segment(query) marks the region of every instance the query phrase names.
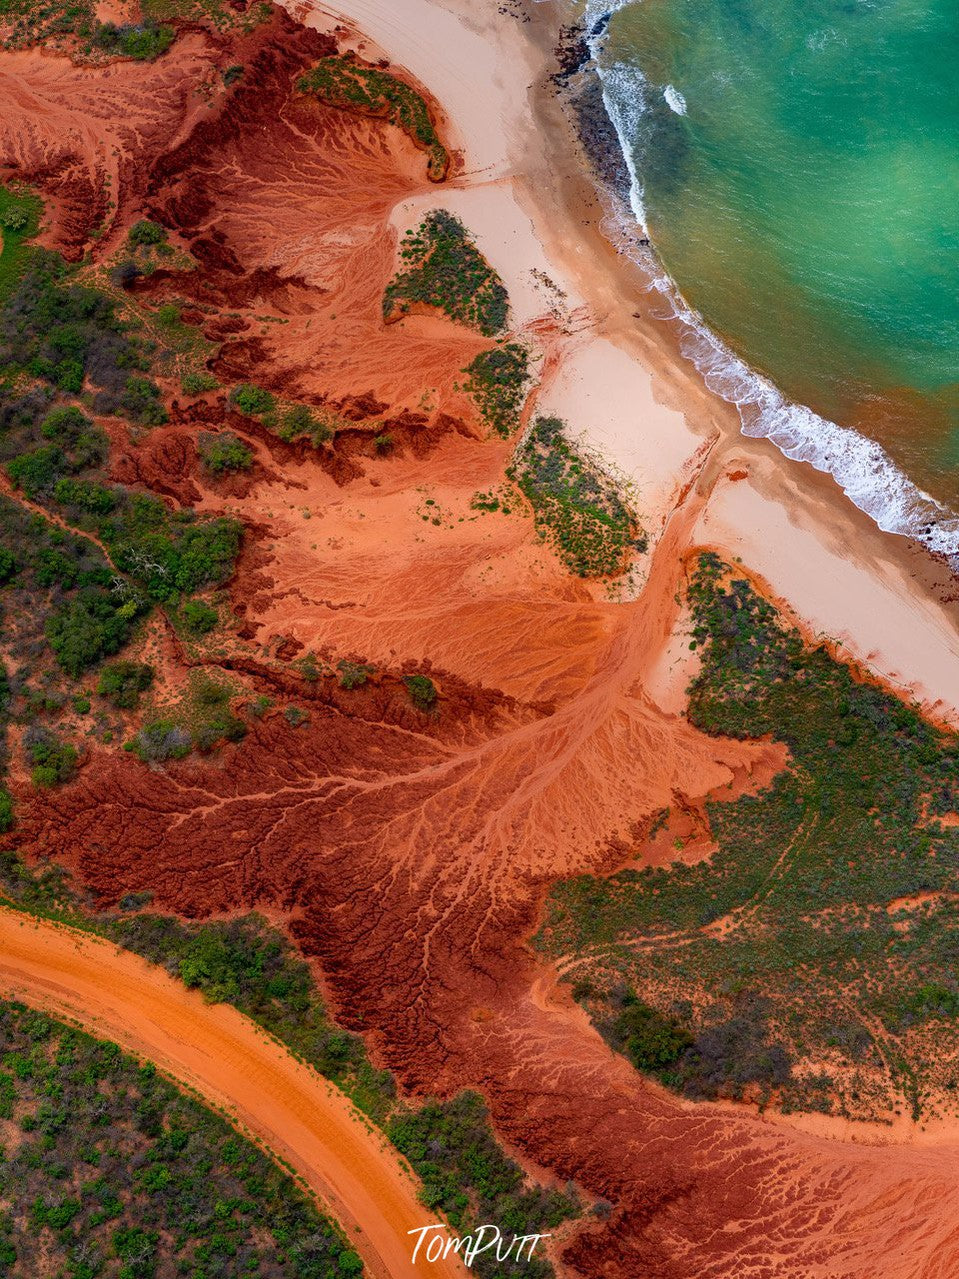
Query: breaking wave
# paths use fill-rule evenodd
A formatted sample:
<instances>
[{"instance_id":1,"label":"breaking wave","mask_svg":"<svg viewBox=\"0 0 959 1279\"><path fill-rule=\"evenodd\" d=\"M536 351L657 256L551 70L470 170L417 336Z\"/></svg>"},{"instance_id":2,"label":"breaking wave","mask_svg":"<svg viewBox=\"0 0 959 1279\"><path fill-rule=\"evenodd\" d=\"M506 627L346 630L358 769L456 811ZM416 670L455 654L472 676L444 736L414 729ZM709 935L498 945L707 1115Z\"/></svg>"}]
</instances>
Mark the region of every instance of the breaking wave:
<instances>
[{"instance_id":1,"label":"breaking wave","mask_svg":"<svg viewBox=\"0 0 959 1279\"><path fill-rule=\"evenodd\" d=\"M832 476L850 500L884 531L910 537L959 566L959 516L910 480L879 443L817 414L809 407L789 401L770 380L746 364L707 326L700 315L690 307L649 246L642 177L635 158L650 104L651 87L639 67L625 62L603 65L602 51L609 18L633 0L620 0L611 6L589 1L586 12L588 36L607 114L618 137L630 179L629 192L625 192L632 218L618 201L618 214L605 228L618 249L640 264L649 278L651 290L660 294L670 309L666 317L682 325L681 352L696 366L710 390L737 407L745 436L770 438L784 454ZM661 91L672 111L685 112L685 102L672 85Z\"/></svg>"}]
</instances>

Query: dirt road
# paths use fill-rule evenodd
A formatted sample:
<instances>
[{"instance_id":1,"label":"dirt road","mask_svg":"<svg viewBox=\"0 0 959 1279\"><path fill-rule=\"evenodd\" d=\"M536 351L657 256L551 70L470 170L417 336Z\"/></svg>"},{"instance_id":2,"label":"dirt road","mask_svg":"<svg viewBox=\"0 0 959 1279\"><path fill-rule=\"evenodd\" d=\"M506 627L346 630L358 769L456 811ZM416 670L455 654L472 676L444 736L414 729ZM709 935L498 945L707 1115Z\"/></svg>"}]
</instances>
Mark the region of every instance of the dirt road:
<instances>
[{"instance_id":1,"label":"dirt road","mask_svg":"<svg viewBox=\"0 0 959 1279\"><path fill-rule=\"evenodd\" d=\"M464 1279L470 1272L453 1257L428 1263L421 1248L416 1267L410 1261L416 1237L406 1233L435 1221L416 1200L417 1184L385 1140L334 1086L292 1056L245 1017L228 1005L211 1005L158 968L104 940L22 914L0 905L0 996L18 998L81 1024L88 1032L108 1037L199 1092L209 1103L224 1109L274 1155L300 1173L338 1218L374 1279L410 1279L418 1275L439 1279Z\"/></svg>"}]
</instances>

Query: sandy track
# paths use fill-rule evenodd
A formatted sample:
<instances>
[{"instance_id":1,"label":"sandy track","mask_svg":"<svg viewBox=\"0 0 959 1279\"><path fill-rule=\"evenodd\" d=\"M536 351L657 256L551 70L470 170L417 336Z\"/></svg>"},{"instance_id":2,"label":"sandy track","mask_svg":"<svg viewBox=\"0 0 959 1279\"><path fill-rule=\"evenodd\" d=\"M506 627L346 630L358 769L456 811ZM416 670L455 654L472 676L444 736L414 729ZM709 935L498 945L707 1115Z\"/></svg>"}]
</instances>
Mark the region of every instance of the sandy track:
<instances>
[{"instance_id":1,"label":"sandy track","mask_svg":"<svg viewBox=\"0 0 959 1279\"><path fill-rule=\"evenodd\" d=\"M334 1211L375 1279L407 1279L415 1275L462 1279L467 1269L454 1260L412 1263L408 1231L434 1221L416 1201L416 1184L383 1139L336 1088L291 1055L231 1007L209 1004L155 966L98 938L25 916L0 905L0 992L79 1022L91 1033L105 1034L125 1048L148 1059L219 1107L224 1107L274 1155L293 1167Z\"/></svg>"}]
</instances>

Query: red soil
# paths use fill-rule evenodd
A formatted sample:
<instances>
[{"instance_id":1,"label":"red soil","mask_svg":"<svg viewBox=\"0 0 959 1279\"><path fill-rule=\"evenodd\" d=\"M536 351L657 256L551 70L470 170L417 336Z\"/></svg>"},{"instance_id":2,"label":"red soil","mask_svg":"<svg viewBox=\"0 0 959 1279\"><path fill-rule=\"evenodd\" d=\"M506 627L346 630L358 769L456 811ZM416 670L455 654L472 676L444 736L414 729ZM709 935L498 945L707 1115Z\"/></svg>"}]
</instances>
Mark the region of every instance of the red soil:
<instances>
[{"instance_id":1,"label":"red soil","mask_svg":"<svg viewBox=\"0 0 959 1279\"><path fill-rule=\"evenodd\" d=\"M420 317L385 327L379 308L395 245L386 220L395 201L427 187L422 157L399 132L290 95L295 78L319 44L279 14L239 50L218 37L191 32L155 67L85 72L37 55L0 56L0 91L16 73L15 117L0 124L0 155L20 147L20 166L59 200L52 237L82 250L81 180L114 165L119 207L114 243L131 218L149 213L173 228L202 264L196 272L152 277L151 294L189 298L224 345L217 369L336 406L356 424L330 451L280 443L242 418L228 423L255 448L260 468L247 492L227 498L196 466L195 431L228 421L223 403L194 406L115 458L116 474L210 509L237 508L251 531L232 589L247 640L225 663L254 690L309 709L310 721L295 729L277 711L213 762L193 759L153 772L121 753L98 752L68 789L20 798L19 845L33 855L63 857L102 900L151 887L157 906L198 916L261 905L286 918L305 951L319 959L340 1018L366 1034L377 1055L416 1091L482 1087L501 1132L529 1158L614 1203L611 1219L570 1245L566 1261L580 1275L620 1277L945 1276L957 1271L955 1153L877 1150L828 1143L742 1115L685 1106L646 1085L568 1006L541 997L542 976L523 942L555 877L621 866L660 807L767 780L783 759L775 746L711 740L652 702L643 681L669 634L702 488L688 493L659 544L643 599L626 607L598 601L537 544L526 519L473 513L470 495L501 482L508 446L481 439L454 382L482 341L448 323ZM304 678L294 664L301 645L323 655L363 657L386 673L353 693ZM243 61L249 68L229 104L194 105L189 88L211 63ZM441 695L436 718L413 709L398 676L404 669L430 669ZM387 421L398 449L378 460L367 439Z\"/></svg>"}]
</instances>

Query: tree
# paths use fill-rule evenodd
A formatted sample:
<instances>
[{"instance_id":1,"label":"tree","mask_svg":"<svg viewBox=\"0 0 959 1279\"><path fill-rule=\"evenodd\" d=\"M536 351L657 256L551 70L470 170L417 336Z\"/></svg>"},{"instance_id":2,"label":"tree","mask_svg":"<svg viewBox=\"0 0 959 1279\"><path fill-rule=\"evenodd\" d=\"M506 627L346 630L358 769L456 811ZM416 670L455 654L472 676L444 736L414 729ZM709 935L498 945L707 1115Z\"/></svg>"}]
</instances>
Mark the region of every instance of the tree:
<instances>
[{"instance_id":1,"label":"tree","mask_svg":"<svg viewBox=\"0 0 959 1279\"><path fill-rule=\"evenodd\" d=\"M152 685L154 678L154 668L148 664L125 660L121 660L104 667L97 686L97 693L108 700L119 709L134 709L139 703L141 693Z\"/></svg>"}]
</instances>

